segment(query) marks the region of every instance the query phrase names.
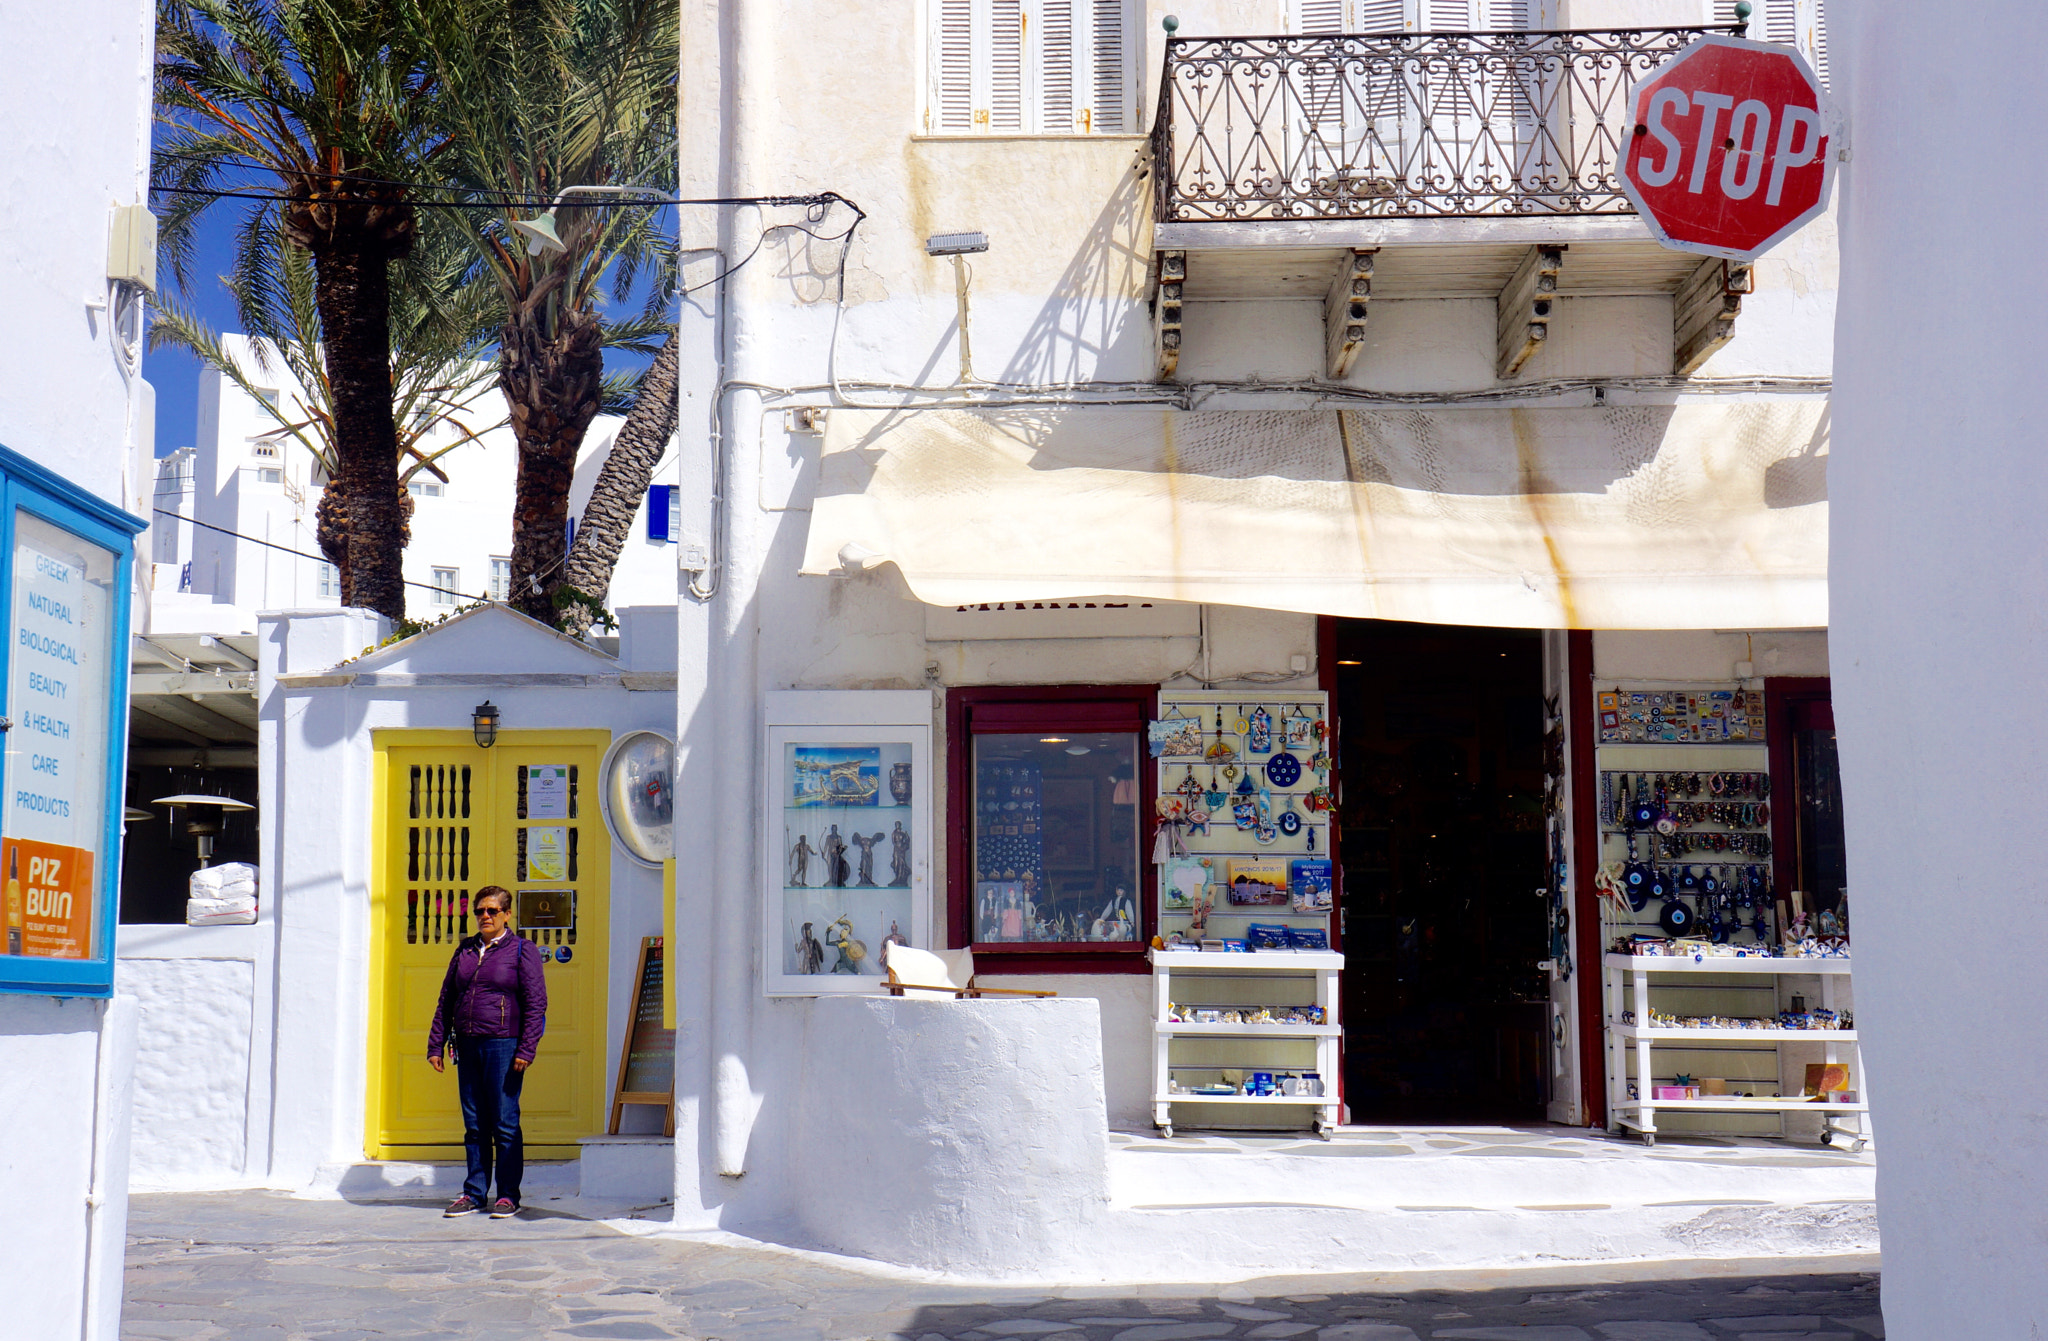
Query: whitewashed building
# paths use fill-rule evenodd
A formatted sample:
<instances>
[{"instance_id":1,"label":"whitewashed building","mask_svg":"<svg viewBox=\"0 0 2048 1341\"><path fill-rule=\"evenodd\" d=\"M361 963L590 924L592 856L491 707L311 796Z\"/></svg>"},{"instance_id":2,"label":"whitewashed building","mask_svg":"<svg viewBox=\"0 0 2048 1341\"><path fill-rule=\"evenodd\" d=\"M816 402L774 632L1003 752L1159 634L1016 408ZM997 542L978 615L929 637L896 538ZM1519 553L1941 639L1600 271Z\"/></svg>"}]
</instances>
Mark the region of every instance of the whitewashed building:
<instances>
[{"instance_id":1,"label":"whitewashed building","mask_svg":"<svg viewBox=\"0 0 2048 1341\"><path fill-rule=\"evenodd\" d=\"M151 36L149 6L94 1L11 16L0 60L0 111L13 129L0 153L0 342L0 544L6 576L4 805L0 805L0 860L12 872L0 901L0 1111L6 1112L6 1151L0 1155L0 1267L12 1334L112 1341L119 1330L136 1005L114 991L115 899L121 862L119 785L125 745L128 636L136 544L150 489L152 394L141 378L142 301L153 272L154 230L146 212Z\"/></svg>"}]
</instances>

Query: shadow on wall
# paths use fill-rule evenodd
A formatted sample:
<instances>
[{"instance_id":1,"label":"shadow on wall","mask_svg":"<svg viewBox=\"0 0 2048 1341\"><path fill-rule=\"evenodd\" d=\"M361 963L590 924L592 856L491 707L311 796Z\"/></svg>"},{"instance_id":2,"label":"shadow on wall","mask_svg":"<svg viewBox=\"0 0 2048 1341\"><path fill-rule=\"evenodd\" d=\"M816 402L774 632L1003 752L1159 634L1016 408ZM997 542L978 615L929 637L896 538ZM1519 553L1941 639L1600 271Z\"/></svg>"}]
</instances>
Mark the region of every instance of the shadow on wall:
<instances>
[{"instance_id":1,"label":"shadow on wall","mask_svg":"<svg viewBox=\"0 0 2048 1341\"><path fill-rule=\"evenodd\" d=\"M1016 383L1117 380L1120 368L1133 377L1150 381L1150 328L1145 299L1145 284L1151 261L1139 244L1144 232L1143 184L1134 171L1125 173L1088 229L1000 376L1002 381Z\"/></svg>"}]
</instances>

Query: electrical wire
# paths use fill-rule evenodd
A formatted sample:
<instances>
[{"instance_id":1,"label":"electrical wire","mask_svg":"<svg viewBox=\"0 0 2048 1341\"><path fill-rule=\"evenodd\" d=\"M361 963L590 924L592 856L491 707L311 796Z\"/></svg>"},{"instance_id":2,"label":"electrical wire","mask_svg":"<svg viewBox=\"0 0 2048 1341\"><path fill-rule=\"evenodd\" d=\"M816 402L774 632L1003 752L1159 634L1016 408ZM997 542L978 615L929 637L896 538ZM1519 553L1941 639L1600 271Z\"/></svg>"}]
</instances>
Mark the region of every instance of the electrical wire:
<instances>
[{"instance_id":1,"label":"electrical wire","mask_svg":"<svg viewBox=\"0 0 2048 1341\"><path fill-rule=\"evenodd\" d=\"M323 563L332 563L323 555L311 554L269 541L250 536L176 512L160 508L152 508L153 513L299 557ZM448 588L401 578L404 585L457 596L469 601L487 601L491 598L452 591Z\"/></svg>"},{"instance_id":2,"label":"electrical wire","mask_svg":"<svg viewBox=\"0 0 2048 1341\"><path fill-rule=\"evenodd\" d=\"M685 198L660 197L629 200L580 200L572 204L547 195L477 201L405 200L399 203L363 199L362 204L402 203L415 208L500 210L509 207L600 209L637 208L668 206L748 206L783 207L851 203L833 191L809 195L787 196ZM271 192L245 191L152 184L150 192L197 197L307 203L309 197ZM432 188L470 190L474 188Z\"/></svg>"}]
</instances>

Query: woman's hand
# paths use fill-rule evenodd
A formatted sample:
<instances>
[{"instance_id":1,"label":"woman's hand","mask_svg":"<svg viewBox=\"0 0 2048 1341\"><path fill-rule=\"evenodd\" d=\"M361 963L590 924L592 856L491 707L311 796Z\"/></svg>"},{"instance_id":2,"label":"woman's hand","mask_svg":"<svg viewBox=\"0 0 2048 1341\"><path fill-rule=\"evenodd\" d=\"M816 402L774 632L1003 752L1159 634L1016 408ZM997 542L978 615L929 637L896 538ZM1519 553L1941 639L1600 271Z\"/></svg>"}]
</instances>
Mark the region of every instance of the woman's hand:
<instances>
[{"instance_id":1,"label":"woman's hand","mask_svg":"<svg viewBox=\"0 0 2048 1341\"><path fill-rule=\"evenodd\" d=\"M511 1064L512 1070L517 1073L523 1073L530 1065L530 1059L523 1059L515 1058Z\"/></svg>"},{"instance_id":2,"label":"woman's hand","mask_svg":"<svg viewBox=\"0 0 2048 1341\"><path fill-rule=\"evenodd\" d=\"M428 1056L427 1061L431 1068L438 1073L443 1071L445 1064L443 1055L439 1053Z\"/></svg>"}]
</instances>

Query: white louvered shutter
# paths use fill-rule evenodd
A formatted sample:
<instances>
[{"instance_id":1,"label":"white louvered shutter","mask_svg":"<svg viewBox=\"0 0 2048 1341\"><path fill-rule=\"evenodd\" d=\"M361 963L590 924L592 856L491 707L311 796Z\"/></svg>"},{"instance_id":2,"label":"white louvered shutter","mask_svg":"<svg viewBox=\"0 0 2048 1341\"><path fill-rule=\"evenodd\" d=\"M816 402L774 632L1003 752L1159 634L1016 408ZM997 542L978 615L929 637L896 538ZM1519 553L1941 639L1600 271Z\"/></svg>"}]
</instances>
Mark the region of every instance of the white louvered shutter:
<instances>
[{"instance_id":1,"label":"white louvered shutter","mask_svg":"<svg viewBox=\"0 0 2048 1341\"><path fill-rule=\"evenodd\" d=\"M1104 133L1125 133L1132 128L1134 117L1133 73L1137 65L1129 49L1129 26L1126 0L1092 0L1088 16L1090 20L1085 47L1088 54L1091 92L1086 129Z\"/></svg>"},{"instance_id":2,"label":"white louvered shutter","mask_svg":"<svg viewBox=\"0 0 2048 1341\"><path fill-rule=\"evenodd\" d=\"M1806 55L1816 74L1823 84L1827 85L1830 79L1828 61L1825 7L1825 0L1811 0L1812 9L1810 21L1805 25L1802 50Z\"/></svg>"},{"instance_id":3,"label":"white louvered shutter","mask_svg":"<svg viewBox=\"0 0 2048 1341\"><path fill-rule=\"evenodd\" d=\"M1027 12L1026 34L1036 60L1030 62L1031 102L1037 113L1036 130L1042 133L1070 133L1084 128L1076 121L1085 105L1085 98L1078 95L1076 84L1077 61L1075 7L1087 0L1035 0Z\"/></svg>"},{"instance_id":4,"label":"white louvered shutter","mask_svg":"<svg viewBox=\"0 0 2048 1341\"><path fill-rule=\"evenodd\" d=\"M925 129L927 133L968 133L975 129L973 114L975 74L972 12L974 0L932 0L932 16L929 106Z\"/></svg>"},{"instance_id":5,"label":"white louvered shutter","mask_svg":"<svg viewBox=\"0 0 2048 1341\"><path fill-rule=\"evenodd\" d=\"M1355 0L1354 10L1355 31L1362 33L1390 33L1415 30L1416 25L1416 5L1409 0Z\"/></svg>"},{"instance_id":6,"label":"white louvered shutter","mask_svg":"<svg viewBox=\"0 0 2048 1341\"><path fill-rule=\"evenodd\" d=\"M995 133L1024 131L1024 21L1022 0L989 0L989 21L984 29L988 51L989 89L984 129Z\"/></svg>"},{"instance_id":7,"label":"white louvered shutter","mask_svg":"<svg viewBox=\"0 0 2048 1341\"><path fill-rule=\"evenodd\" d=\"M1482 0L1481 26L1488 31L1528 31L1531 25L1532 0Z\"/></svg>"},{"instance_id":8,"label":"white louvered shutter","mask_svg":"<svg viewBox=\"0 0 2048 1341\"><path fill-rule=\"evenodd\" d=\"M1346 0L1289 0L1287 30L1290 34L1307 35L1326 35L1341 34L1351 30L1349 22L1349 5Z\"/></svg>"},{"instance_id":9,"label":"white louvered shutter","mask_svg":"<svg viewBox=\"0 0 2048 1341\"><path fill-rule=\"evenodd\" d=\"M1450 32L1479 30L1483 25L1477 11L1480 7L1478 0L1422 0L1422 30L1433 32Z\"/></svg>"}]
</instances>

